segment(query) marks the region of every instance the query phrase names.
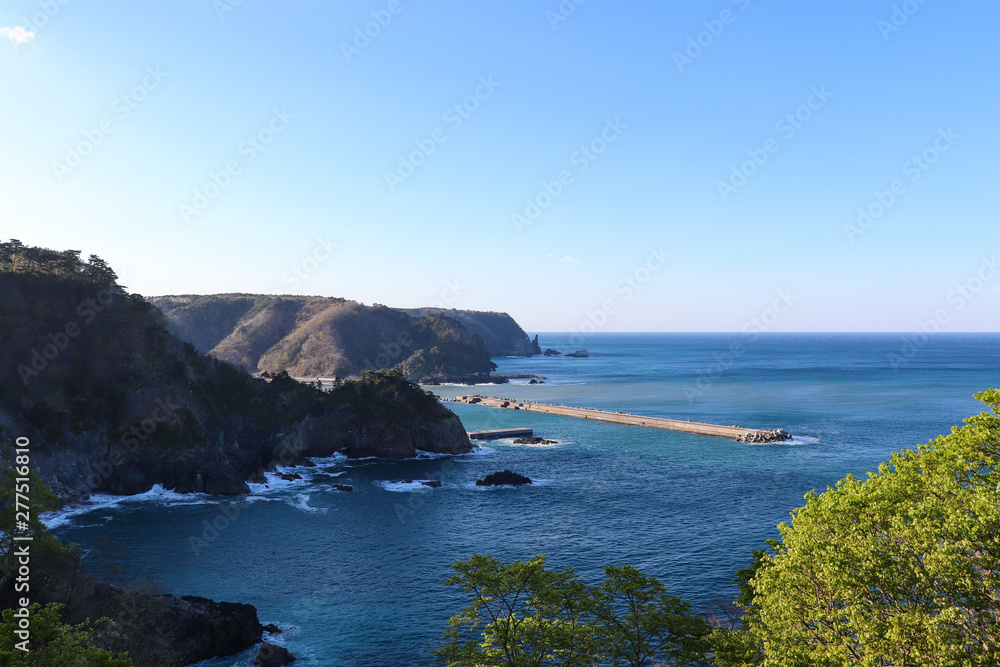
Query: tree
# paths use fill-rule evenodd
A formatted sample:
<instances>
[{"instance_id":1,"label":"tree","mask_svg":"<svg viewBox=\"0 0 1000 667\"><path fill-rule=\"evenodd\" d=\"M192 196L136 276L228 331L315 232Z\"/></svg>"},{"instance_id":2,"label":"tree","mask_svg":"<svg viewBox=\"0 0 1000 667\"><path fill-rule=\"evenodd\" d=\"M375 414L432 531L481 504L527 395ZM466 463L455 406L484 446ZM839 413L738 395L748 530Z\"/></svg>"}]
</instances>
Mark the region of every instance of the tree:
<instances>
[{"instance_id":1,"label":"tree","mask_svg":"<svg viewBox=\"0 0 1000 667\"><path fill-rule=\"evenodd\" d=\"M507 667L621 665L640 667L654 659L669 660L672 665L691 665L704 658L706 647L703 640L710 628L703 618L690 614L689 605L680 598L667 595L663 584L631 567L610 566L604 569L609 578L600 586L590 586L580 581L571 568L556 572L545 570L543 555L526 562L517 561L507 564L491 556L475 556L452 565L457 573L447 581L472 597L472 604L449 621L445 645L436 652L445 664L455 667Z\"/></svg>"},{"instance_id":2,"label":"tree","mask_svg":"<svg viewBox=\"0 0 1000 667\"><path fill-rule=\"evenodd\" d=\"M447 664L453 666L480 666L529 667L547 665L590 666L596 647L591 623L595 603L589 587L579 582L571 567L558 573L544 569L545 556L539 556L527 562L517 561L507 564L491 556L474 555L466 561L457 562L452 567L458 573L447 580L446 585L455 585L472 597L472 605L450 619L445 635L448 641L436 654Z\"/></svg>"},{"instance_id":3,"label":"tree","mask_svg":"<svg viewBox=\"0 0 1000 667\"><path fill-rule=\"evenodd\" d=\"M53 603L43 606L36 603L29 606L30 632L26 653L15 645L20 641L14 631L20 627L13 609L4 610L0 624L0 664L12 667L132 667L132 663L127 654L119 657L94 645L96 641L92 624L68 625L60 621L61 604Z\"/></svg>"},{"instance_id":4,"label":"tree","mask_svg":"<svg viewBox=\"0 0 1000 667\"><path fill-rule=\"evenodd\" d=\"M754 595L750 626L764 648L764 666L973 666L1000 665L1000 426L1000 392L992 388L975 396L993 410L967 419L966 425L913 450L898 452L865 481L848 476L822 494L808 493L805 506L793 512L792 524L779 524L781 536L751 579Z\"/></svg>"},{"instance_id":5,"label":"tree","mask_svg":"<svg viewBox=\"0 0 1000 667\"><path fill-rule=\"evenodd\" d=\"M690 605L681 598L667 595L665 586L656 578L648 576L631 566L608 566L604 570L609 579L600 587L602 603L599 614L603 643L610 665L640 667L648 660L658 657L678 666L689 665L701 659L705 653L704 637L709 633L710 627L704 619L690 613Z\"/></svg>"},{"instance_id":6,"label":"tree","mask_svg":"<svg viewBox=\"0 0 1000 667\"><path fill-rule=\"evenodd\" d=\"M716 623L707 641L713 658L712 663L715 667L756 667L764 661L763 648L759 630L759 607L754 603L755 595L753 584L754 578L766 561L767 555L764 550L753 550L751 566L737 570L736 577L730 582L737 585L739 593L732 605L724 609L727 624ZM768 540L773 549L779 544L776 540Z\"/></svg>"}]
</instances>

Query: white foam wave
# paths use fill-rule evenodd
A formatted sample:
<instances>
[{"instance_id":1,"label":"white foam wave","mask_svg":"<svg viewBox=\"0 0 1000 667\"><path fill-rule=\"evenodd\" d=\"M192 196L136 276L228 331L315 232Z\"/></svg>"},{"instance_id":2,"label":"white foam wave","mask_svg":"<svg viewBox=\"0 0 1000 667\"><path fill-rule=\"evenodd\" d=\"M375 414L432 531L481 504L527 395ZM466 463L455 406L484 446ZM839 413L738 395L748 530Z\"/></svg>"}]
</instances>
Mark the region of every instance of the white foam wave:
<instances>
[{"instance_id":1,"label":"white foam wave","mask_svg":"<svg viewBox=\"0 0 1000 667\"><path fill-rule=\"evenodd\" d=\"M340 464L348 460L348 458L345 454L339 453L335 453L328 457L309 457L311 461L319 467L330 466Z\"/></svg>"},{"instance_id":2,"label":"white foam wave","mask_svg":"<svg viewBox=\"0 0 1000 667\"><path fill-rule=\"evenodd\" d=\"M328 509L324 507L316 507L309 505L310 496L307 492L302 494L298 494L292 498L287 499L286 502L293 507L309 513L325 513Z\"/></svg>"},{"instance_id":3,"label":"white foam wave","mask_svg":"<svg viewBox=\"0 0 1000 667\"><path fill-rule=\"evenodd\" d=\"M53 512L42 513L38 518L47 529L54 529L72 522L74 518L98 510L136 503L154 503L164 505L197 505L218 502L218 498L205 494L200 493L184 494L165 489L158 483L145 493L130 495L93 494L88 500Z\"/></svg>"},{"instance_id":4,"label":"white foam wave","mask_svg":"<svg viewBox=\"0 0 1000 667\"><path fill-rule=\"evenodd\" d=\"M426 451L417 449L416 452L417 456L427 459L431 459L444 458L454 456L450 454Z\"/></svg>"},{"instance_id":5,"label":"white foam wave","mask_svg":"<svg viewBox=\"0 0 1000 667\"><path fill-rule=\"evenodd\" d=\"M384 489L391 492L415 492L430 491L434 489L426 485L422 482L429 482L433 480L411 480L407 481L381 481L376 483Z\"/></svg>"},{"instance_id":6,"label":"white foam wave","mask_svg":"<svg viewBox=\"0 0 1000 667\"><path fill-rule=\"evenodd\" d=\"M461 455L457 458L461 461L461 457L472 456L479 456L492 455L497 453L496 449L482 445L476 445L472 451Z\"/></svg>"},{"instance_id":7,"label":"white foam wave","mask_svg":"<svg viewBox=\"0 0 1000 667\"><path fill-rule=\"evenodd\" d=\"M793 446L812 445L820 442L819 438L808 436L793 436L788 440L777 442L755 443L741 443L752 445L767 446L771 447L776 446Z\"/></svg>"},{"instance_id":8,"label":"white foam wave","mask_svg":"<svg viewBox=\"0 0 1000 667\"><path fill-rule=\"evenodd\" d=\"M515 443L512 438L510 441L503 444L507 444L512 447L525 448L537 448L542 449L557 448L562 446L567 443L556 441L548 443Z\"/></svg>"}]
</instances>

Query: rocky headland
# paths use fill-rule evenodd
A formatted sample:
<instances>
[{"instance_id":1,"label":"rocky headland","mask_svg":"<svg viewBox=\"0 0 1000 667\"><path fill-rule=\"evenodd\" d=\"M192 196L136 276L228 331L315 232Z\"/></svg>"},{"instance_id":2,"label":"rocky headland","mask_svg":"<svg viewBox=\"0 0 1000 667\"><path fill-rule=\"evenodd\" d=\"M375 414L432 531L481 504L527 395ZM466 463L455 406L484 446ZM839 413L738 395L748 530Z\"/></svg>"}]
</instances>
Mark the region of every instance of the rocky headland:
<instances>
[{"instance_id":1,"label":"rocky headland","mask_svg":"<svg viewBox=\"0 0 1000 667\"><path fill-rule=\"evenodd\" d=\"M251 377L244 369L203 354L171 332L161 313L141 296L129 294L118 285L113 271L99 258L81 262L76 252L28 248L13 244L0 244L0 336L6 343L0 351L0 436L6 444L21 436L41 444L32 461L41 477L65 500L80 498L97 491L120 494L145 493L155 484L181 492L247 494L246 481L277 464L295 464L309 457L342 453L350 457L411 458L420 450L457 455L473 448L459 419L427 392L405 379L401 371L364 372L325 391L295 381L281 371L268 380Z\"/></svg>"},{"instance_id":2,"label":"rocky headland","mask_svg":"<svg viewBox=\"0 0 1000 667\"><path fill-rule=\"evenodd\" d=\"M194 345L197 351L242 367L252 373L286 371L294 377L353 377L366 370L397 369L409 380L423 384L460 383L468 384L501 383L506 380L489 375L495 368L489 357L532 356L536 348L523 330L507 313L471 311L439 308L395 309L376 304L369 306L342 298L247 294L155 296L148 300L164 313L171 331Z\"/></svg>"}]
</instances>

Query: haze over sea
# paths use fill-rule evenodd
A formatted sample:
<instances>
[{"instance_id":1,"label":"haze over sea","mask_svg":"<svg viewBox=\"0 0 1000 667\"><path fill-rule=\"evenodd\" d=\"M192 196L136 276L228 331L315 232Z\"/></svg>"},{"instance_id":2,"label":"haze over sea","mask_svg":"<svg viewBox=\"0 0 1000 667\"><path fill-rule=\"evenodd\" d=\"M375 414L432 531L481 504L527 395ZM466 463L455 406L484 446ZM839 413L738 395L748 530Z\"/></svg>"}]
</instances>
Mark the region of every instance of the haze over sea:
<instances>
[{"instance_id":1,"label":"haze over sea","mask_svg":"<svg viewBox=\"0 0 1000 667\"><path fill-rule=\"evenodd\" d=\"M784 428L796 436L792 443L753 446L718 438L450 403L469 430L525 425L557 445L523 446L496 440L474 454L406 461L328 459L315 468L296 469L304 480L255 485L251 497L230 504L208 496L180 496L158 490L128 499L99 498L96 509L49 518L57 538L93 549L86 562L96 575L103 569L97 540L106 539L133 576L160 579L165 591L255 604L262 619L286 630L271 640L289 647L304 666L428 665L448 617L461 609L465 600L443 584L452 562L482 552L513 560L546 553L551 567L571 567L596 583L605 564L632 564L664 581L673 594L683 594L699 610L733 596L732 578L810 490L821 490L849 473L864 476L894 451L928 441L981 410L972 393L1000 383L1000 334L940 334L929 337L894 334L594 334L577 346L569 334L541 334L541 345L567 351L586 346L590 358L537 357L496 359L501 371L536 373L548 378L538 386L521 379L504 386L431 388L442 397L479 393L748 427ZM474 480L507 467L536 481L529 488L476 488ZM317 474L337 475L334 482L354 486L353 494L308 481ZM203 663L215 666L247 665L255 652ZM441 489L429 489L416 481L442 479ZM743 344L739 355L727 356L736 341ZM205 532L214 520L223 530Z\"/></svg>"}]
</instances>

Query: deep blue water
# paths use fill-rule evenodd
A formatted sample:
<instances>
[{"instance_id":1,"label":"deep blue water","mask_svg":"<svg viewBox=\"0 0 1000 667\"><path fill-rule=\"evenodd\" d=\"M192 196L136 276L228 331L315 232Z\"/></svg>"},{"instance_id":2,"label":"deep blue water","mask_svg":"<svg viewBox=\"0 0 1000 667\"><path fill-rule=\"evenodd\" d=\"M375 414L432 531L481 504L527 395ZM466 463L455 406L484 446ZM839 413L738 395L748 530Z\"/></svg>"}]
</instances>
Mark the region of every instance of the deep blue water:
<instances>
[{"instance_id":1,"label":"deep blue water","mask_svg":"<svg viewBox=\"0 0 1000 667\"><path fill-rule=\"evenodd\" d=\"M428 650L438 645L447 618L461 609L463 598L443 585L452 562L482 552L513 560L546 553L553 567L571 566L596 584L606 563L632 564L664 581L672 593L685 595L698 609L732 596L731 577L813 488L821 490L847 474L864 475L895 451L928 441L983 408L971 395L989 386L1000 386L1000 334L941 335L905 347L906 335L774 334L764 336L664 334L595 334L584 343L591 357L497 359L501 370L531 372L548 377L545 384L433 388L443 398L473 392L749 427L782 427L796 436L794 444L747 445L716 438L450 403L468 429L528 426L559 445L530 447L495 441L474 455L401 462L328 460L302 474L341 473L337 481L354 486L355 493L330 492L307 481L256 487L253 497L236 502L240 514L231 521L221 519L223 506L212 497L151 493L57 520L56 536L91 548L104 538L136 577L159 579L165 591L255 604L261 619L287 629L277 640L299 657L298 666L430 665ZM531 487L483 490L473 480L506 467L537 480ZM573 350L568 334L541 334L542 347ZM214 537L204 523L216 521L225 528L196 554L190 538ZM251 652L206 663L216 666L247 665ZM397 483L406 479L442 479L440 490ZM95 549L86 562L99 573L102 557ZM734 357L726 356L735 342L743 344Z\"/></svg>"}]
</instances>

